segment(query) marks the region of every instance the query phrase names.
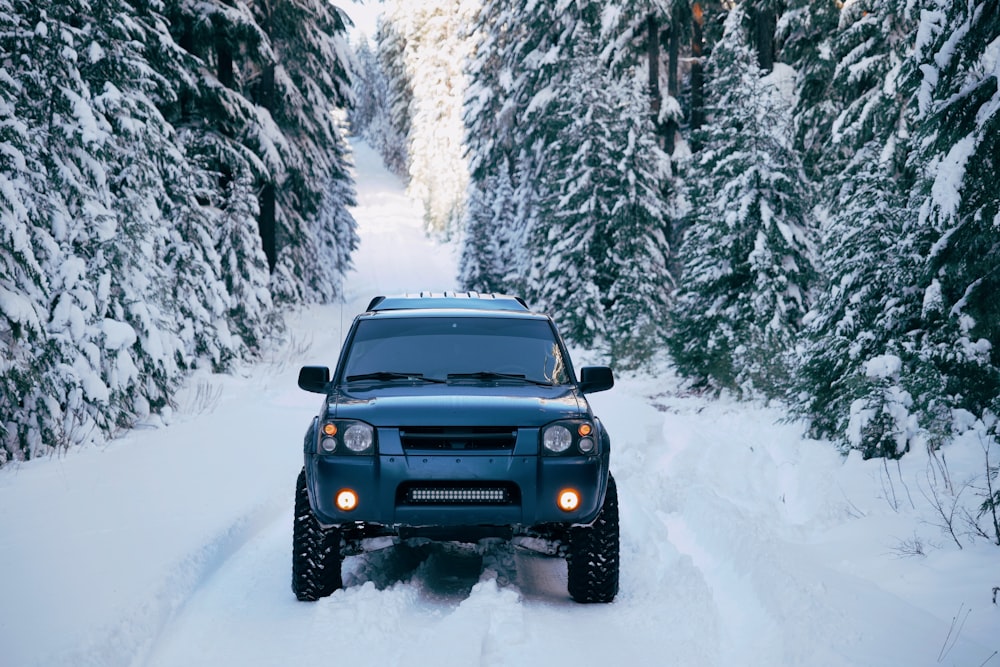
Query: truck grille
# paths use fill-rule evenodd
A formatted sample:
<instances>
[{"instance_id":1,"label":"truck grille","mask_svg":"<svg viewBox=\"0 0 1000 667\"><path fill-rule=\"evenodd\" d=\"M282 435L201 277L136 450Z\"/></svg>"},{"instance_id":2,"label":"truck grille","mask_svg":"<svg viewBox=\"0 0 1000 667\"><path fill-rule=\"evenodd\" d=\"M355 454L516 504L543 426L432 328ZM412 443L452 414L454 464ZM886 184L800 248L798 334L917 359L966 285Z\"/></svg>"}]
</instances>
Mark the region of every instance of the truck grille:
<instances>
[{"instance_id":1,"label":"truck grille","mask_svg":"<svg viewBox=\"0 0 1000 667\"><path fill-rule=\"evenodd\" d=\"M412 482L402 485L397 492L397 503L407 505L509 505L519 502L519 494L517 486L508 482L462 482L429 481L425 482Z\"/></svg>"},{"instance_id":2,"label":"truck grille","mask_svg":"<svg viewBox=\"0 0 1000 667\"><path fill-rule=\"evenodd\" d=\"M513 450L518 430L513 427L404 427L399 430L403 450L440 451L469 450Z\"/></svg>"}]
</instances>

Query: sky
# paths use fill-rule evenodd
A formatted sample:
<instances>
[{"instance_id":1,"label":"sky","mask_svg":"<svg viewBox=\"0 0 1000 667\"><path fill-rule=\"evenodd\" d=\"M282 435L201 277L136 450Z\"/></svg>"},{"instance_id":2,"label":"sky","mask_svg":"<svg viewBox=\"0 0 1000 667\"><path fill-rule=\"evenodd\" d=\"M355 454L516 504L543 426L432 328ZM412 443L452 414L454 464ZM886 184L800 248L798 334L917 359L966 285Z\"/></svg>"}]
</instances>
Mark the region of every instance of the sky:
<instances>
[{"instance_id":1,"label":"sky","mask_svg":"<svg viewBox=\"0 0 1000 667\"><path fill-rule=\"evenodd\" d=\"M383 3L379 0L367 0L360 2L353 1L343 2L339 5L356 25L350 32L352 40L356 39L355 35L363 35L373 39L376 32L378 16L383 12Z\"/></svg>"}]
</instances>

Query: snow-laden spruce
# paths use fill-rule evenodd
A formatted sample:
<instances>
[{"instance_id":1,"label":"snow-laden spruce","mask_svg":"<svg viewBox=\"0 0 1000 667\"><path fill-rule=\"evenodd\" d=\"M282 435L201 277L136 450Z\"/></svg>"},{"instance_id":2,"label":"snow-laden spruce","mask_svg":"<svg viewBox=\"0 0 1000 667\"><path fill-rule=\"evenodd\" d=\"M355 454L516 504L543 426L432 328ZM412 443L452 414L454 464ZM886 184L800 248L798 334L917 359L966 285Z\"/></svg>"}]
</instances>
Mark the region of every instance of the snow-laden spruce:
<instances>
[{"instance_id":1,"label":"snow-laden spruce","mask_svg":"<svg viewBox=\"0 0 1000 667\"><path fill-rule=\"evenodd\" d=\"M341 131L328 116L331 105L346 101L344 50L336 42L345 25L335 10L308 0L284 3L274 16L263 16L265 5L206 3L66 0L46 4L9 0L0 4L3 26L0 49L8 55L0 79L3 110L0 215L5 243L0 250L0 340L3 376L0 386L0 461L35 457L63 446L106 438L157 410L169 410L173 390L186 371L201 364L224 370L233 360L258 352L262 339L278 330L272 296L330 300L355 242L348 207L353 201ZM279 243L278 272L272 279L257 226L268 189L274 191ZM273 65L283 108L271 115L261 97L260 75Z\"/></svg>"},{"instance_id":2,"label":"snow-laden spruce","mask_svg":"<svg viewBox=\"0 0 1000 667\"><path fill-rule=\"evenodd\" d=\"M695 140L700 148L692 159L690 183L691 210L680 250L682 270L673 312L669 345L680 371L698 384L780 395L789 380L791 359L787 356L806 311L815 277L812 252L813 234L807 214L810 191L796 154L790 144L790 109L780 92L759 68L747 37L743 11L738 7L729 13L724 37L709 57L709 122Z\"/></svg>"}]
</instances>

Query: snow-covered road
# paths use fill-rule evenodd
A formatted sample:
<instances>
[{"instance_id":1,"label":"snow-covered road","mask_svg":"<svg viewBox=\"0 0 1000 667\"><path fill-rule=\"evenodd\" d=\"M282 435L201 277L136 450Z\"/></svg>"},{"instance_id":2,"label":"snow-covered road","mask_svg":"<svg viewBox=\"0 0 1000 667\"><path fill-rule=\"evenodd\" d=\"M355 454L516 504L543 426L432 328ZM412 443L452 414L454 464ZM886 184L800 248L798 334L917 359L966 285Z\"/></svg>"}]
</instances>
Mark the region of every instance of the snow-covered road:
<instances>
[{"instance_id":1,"label":"snow-covered road","mask_svg":"<svg viewBox=\"0 0 1000 667\"><path fill-rule=\"evenodd\" d=\"M612 465L620 491L622 535L622 591L613 605L574 605L565 593L565 564L494 545L480 551L434 548L423 554L387 551L345 561L345 589L317 603L297 603L290 589L292 502L302 435L318 399L295 388L295 376L301 363L334 363L345 326L377 293L455 288L455 248L430 242L421 231L420 210L365 145L357 145L359 250L344 286L344 305L307 308L291 316L288 335L263 362L233 376L194 376L169 424L149 424L108 445L0 470L0 665L151 665L507 665L862 666L999 664L1000 609L989 602L990 586L1000 584L997 549L981 543L960 551L944 541L923 558L901 558L900 545L921 529L919 503L892 503L878 462L843 461L830 445L804 439L801 425L784 422L781 410L685 395L667 368L655 374L621 377L614 390L591 397L614 438ZM898 471L899 492L927 467L916 453Z\"/></svg>"}]
</instances>

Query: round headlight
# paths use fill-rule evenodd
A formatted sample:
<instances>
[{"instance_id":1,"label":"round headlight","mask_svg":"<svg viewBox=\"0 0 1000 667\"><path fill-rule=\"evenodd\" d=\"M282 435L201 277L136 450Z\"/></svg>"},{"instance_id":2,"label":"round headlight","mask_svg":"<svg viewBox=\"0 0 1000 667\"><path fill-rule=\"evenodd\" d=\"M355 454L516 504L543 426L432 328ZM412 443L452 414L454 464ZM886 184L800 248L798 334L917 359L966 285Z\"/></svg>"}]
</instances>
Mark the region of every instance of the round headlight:
<instances>
[{"instance_id":1,"label":"round headlight","mask_svg":"<svg viewBox=\"0 0 1000 667\"><path fill-rule=\"evenodd\" d=\"M357 453L365 452L372 447L374 439L373 431L371 427L365 424L353 424L347 428L343 435L344 445L351 451Z\"/></svg>"},{"instance_id":2,"label":"round headlight","mask_svg":"<svg viewBox=\"0 0 1000 667\"><path fill-rule=\"evenodd\" d=\"M544 431L543 438L543 446L548 450L555 453L560 453L565 451L572 445L572 436L569 429L561 425L554 425L549 427Z\"/></svg>"}]
</instances>

